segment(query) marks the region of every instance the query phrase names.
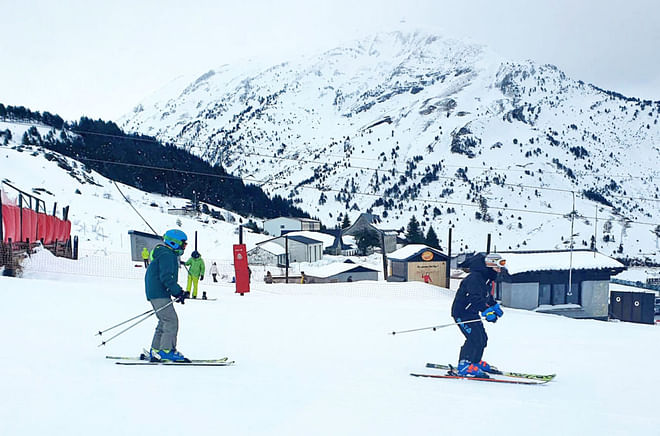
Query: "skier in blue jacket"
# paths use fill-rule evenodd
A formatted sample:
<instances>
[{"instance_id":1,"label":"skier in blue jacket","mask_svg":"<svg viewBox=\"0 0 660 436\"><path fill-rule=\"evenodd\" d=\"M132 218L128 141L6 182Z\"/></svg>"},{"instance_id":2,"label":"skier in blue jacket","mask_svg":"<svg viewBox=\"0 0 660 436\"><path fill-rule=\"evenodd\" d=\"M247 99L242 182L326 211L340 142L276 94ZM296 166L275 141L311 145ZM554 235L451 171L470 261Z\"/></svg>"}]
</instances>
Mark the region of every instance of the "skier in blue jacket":
<instances>
[{"instance_id":1,"label":"skier in blue jacket","mask_svg":"<svg viewBox=\"0 0 660 436\"><path fill-rule=\"evenodd\" d=\"M478 377L488 378L487 373L497 369L481 359L488 340L483 324L480 320L479 312L489 322L496 322L499 317L503 316L503 312L499 304L495 300L493 294L495 280L506 262L501 255L494 253L486 255L479 253L470 260L470 273L461 283L456 293L452 306L452 316L458 324L459 329L466 339L460 351L457 371L459 376ZM464 321L476 321L468 323Z\"/></svg>"},{"instance_id":2,"label":"skier in blue jacket","mask_svg":"<svg viewBox=\"0 0 660 436\"><path fill-rule=\"evenodd\" d=\"M152 342L150 353L150 361L191 362L176 350L176 346L178 330L178 318L170 297L174 297L176 302L184 303L185 299L189 297L189 293L184 291L178 283L179 258L183 253L187 244L187 235L182 231L177 229L167 230L163 238L164 244L158 244L153 250L151 254L152 259L146 272L145 279L146 296L156 312L158 322Z\"/></svg>"}]
</instances>

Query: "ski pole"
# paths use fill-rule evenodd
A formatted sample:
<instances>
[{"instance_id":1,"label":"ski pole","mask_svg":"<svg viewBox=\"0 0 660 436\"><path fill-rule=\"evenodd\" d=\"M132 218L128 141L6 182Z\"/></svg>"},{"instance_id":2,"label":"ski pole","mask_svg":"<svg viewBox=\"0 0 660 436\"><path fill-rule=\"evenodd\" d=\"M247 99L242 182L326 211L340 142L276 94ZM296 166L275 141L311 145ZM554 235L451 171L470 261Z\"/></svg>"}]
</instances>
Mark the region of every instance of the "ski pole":
<instances>
[{"instance_id":1,"label":"ski pole","mask_svg":"<svg viewBox=\"0 0 660 436\"><path fill-rule=\"evenodd\" d=\"M154 311L154 309L151 309L141 314L122 322L99 332L94 335L96 336L100 336L104 333L115 328L134 320L142 316L149 314L149 313Z\"/></svg>"},{"instance_id":2,"label":"ski pole","mask_svg":"<svg viewBox=\"0 0 660 436\"><path fill-rule=\"evenodd\" d=\"M451 323L428 327L399 331L394 331L388 334L394 335L402 333L416 332L417 331L428 330L430 329L434 331L438 329L456 325L466 324L481 321L481 319L477 319L473 320L466 321Z\"/></svg>"},{"instance_id":3,"label":"ski pole","mask_svg":"<svg viewBox=\"0 0 660 436\"><path fill-rule=\"evenodd\" d=\"M174 300L172 300L172 301L159 309L148 312L147 311L148 315L116 334L105 341L102 341L98 346L98 347L103 346L108 342L134 327L140 323L144 321L160 311L173 304Z\"/></svg>"}]
</instances>

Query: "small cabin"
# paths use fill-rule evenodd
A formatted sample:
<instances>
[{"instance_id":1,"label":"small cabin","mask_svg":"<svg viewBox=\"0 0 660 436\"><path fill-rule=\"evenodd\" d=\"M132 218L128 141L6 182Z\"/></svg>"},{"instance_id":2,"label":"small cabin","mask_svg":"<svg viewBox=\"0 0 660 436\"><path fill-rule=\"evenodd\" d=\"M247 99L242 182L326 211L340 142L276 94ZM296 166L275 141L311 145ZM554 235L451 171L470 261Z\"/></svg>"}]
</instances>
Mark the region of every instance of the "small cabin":
<instances>
[{"instance_id":1,"label":"small cabin","mask_svg":"<svg viewBox=\"0 0 660 436\"><path fill-rule=\"evenodd\" d=\"M449 257L443 253L436 249L423 244L409 244L387 255L387 258L389 262L390 270L388 281L402 282L405 281L419 281L447 288L449 287L448 278Z\"/></svg>"}]
</instances>

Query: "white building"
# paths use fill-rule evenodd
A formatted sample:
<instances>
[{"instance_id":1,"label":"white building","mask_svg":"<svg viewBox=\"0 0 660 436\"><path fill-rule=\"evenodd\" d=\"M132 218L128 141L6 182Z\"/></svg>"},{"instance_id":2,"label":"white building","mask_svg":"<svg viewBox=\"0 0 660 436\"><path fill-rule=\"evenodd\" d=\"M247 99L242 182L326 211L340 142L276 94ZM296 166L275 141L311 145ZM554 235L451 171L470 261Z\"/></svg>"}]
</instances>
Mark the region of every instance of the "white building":
<instances>
[{"instance_id":1,"label":"white building","mask_svg":"<svg viewBox=\"0 0 660 436\"><path fill-rule=\"evenodd\" d=\"M320 221L306 218L284 217L273 218L264 222L264 232L273 236L281 236L283 231L315 231L320 230L321 226Z\"/></svg>"},{"instance_id":2,"label":"white building","mask_svg":"<svg viewBox=\"0 0 660 436\"><path fill-rule=\"evenodd\" d=\"M610 277L626 269L624 265L612 258L597 252L584 250L563 251L499 252L506 260L506 274L503 274L497 288L497 298L501 300L503 305L509 307L563 315L576 318L585 318L608 319L608 312Z\"/></svg>"},{"instance_id":3,"label":"white building","mask_svg":"<svg viewBox=\"0 0 660 436\"><path fill-rule=\"evenodd\" d=\"M323 245L321 241L301 236L287 236L286 237L282 236L259 243L257 246L262 246L265 244L276 244L284 249L286 247L288 238L288 250L289 262L314 262L322 259L322 249Z\"/></svg>"}]
</instances>

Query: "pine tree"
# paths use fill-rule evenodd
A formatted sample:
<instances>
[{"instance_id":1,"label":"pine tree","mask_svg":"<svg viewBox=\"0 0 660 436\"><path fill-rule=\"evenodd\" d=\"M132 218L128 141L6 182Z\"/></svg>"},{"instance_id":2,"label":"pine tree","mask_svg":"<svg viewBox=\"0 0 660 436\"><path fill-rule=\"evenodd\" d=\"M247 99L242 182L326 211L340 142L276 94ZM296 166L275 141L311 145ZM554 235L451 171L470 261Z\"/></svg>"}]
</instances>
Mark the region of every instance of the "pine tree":
<instances>
[{"instance_id":1,"label":"pine tree","mask_svg":"<svg viewBox=\"0 0 660 436\"><path fill-rule=\"evenodd\" d=\"M425 241L426 245L431 246L429 247L439 248L439 241L437 236L432 226L429 226L429 229L426 236Z\"/></svg>"},{"instance_id":2,"label":"pine tree","mask_svg":"<svg viewBox=\"0 0 660 436\"><path fill-rule=\"evenodd\" d=\"M378 234L374 231L366 229L362 230L354 235L356 242L358 248L363 255L367 255L369 247L378 247L380 244L380 239Z\"/></svg>"},{"instance_id":3,"label":"pine tree","mask_svg":"<svg viewBox=\"0 0 660 436\"><path fill-rule=\"evenodd\" d=\"M426 241L420 227L419 223L414 215L413 215L407 227L406 232L406 238L410 244L422 244Z\"/></svg>"},{"instance_id":4,"label":"pine tree","mask_svg":"<svg viewBox=\"0 0 660 436\"><path fill-rule=\"evenodd\" d=\"M351 226L351 223L347 213L345 216L344 214L344 218L342 223L341 226L342 229L345 229Z\"/></svg>"}]
</instances>

